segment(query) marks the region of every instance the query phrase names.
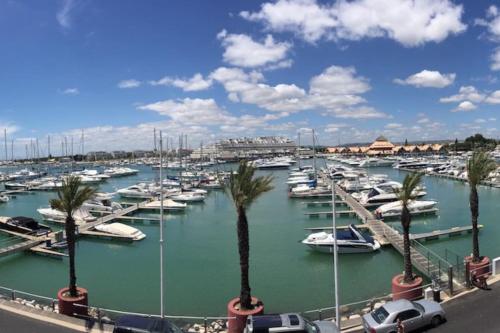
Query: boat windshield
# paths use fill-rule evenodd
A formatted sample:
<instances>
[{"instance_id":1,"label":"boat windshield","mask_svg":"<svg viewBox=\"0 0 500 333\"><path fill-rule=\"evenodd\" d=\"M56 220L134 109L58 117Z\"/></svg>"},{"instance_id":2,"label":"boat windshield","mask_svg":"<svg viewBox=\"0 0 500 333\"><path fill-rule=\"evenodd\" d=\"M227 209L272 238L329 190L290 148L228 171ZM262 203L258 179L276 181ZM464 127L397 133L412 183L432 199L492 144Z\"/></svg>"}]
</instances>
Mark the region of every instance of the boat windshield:
<instances>
[{"instance_id":1,"label":"boat windshield","mask_svg":"<svg viewBox=\"0 0 500 333\"><path fill-rule=\"evenodd\" d=\"M385 320L389 315L389 314L386 309L383 306L373 311L371 314L374 320L379 324L384 322Z\"/></svg>"},{"instance_id":2,"label":"boat windshield","mask_svg":"<svg viewBox=\"0 0 500 333\"><path fill-rule=\"evenodd\" d=\"M368 198L370 198L380 194L379 191L378 191L374 188L370 190L368 194Z\"/></svg>"}]
</instances>

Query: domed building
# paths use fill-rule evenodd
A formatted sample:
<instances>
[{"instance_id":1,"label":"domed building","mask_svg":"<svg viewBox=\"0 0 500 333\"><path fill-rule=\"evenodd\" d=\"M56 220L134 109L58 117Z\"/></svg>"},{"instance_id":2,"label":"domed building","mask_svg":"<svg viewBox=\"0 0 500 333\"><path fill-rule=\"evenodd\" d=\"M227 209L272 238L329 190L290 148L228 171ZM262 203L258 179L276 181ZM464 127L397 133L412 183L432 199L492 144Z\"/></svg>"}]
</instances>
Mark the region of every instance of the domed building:
<instances>
[{"instance_id":1,"label":"domed building","mask_svg":"<svg viewBox=\"0 0 500 333\"><path fill-rule=\"evenodd\" d=\"M395 145L391 143L388 139L383 136L379 136L369 147L368 154L371 155L392 155L393 153L393 149Z\"/></svg>"}]
</instances>

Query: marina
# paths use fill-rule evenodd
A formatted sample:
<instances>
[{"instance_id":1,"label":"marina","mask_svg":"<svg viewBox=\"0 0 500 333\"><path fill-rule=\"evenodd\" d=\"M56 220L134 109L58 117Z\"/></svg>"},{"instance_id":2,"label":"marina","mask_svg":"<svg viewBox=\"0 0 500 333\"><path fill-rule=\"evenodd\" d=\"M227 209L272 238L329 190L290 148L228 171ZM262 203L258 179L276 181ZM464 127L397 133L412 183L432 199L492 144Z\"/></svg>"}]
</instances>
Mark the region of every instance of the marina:
<instances>
[{"instance_id":1,"label":"marina","mask_svg":"<svg viewBox=\"0 0 500 333\"><path fill-rule=\"evenodd\" d=\"M314 215L315 211L329 213L326 208L331 207L331 193L325 194L322 200L287 198L286 178L288 170L259 170L259 174L273 174L275 187L268 199L258 201L251 213L252 261L261 273L254 278L255 288L266 295L266 303L277 311L296 310L283 307L284 288L278 283L280 276L296 286L297 294L285 297L291 301L300 299L303 304L298 310L317 308L318 304L328 306L330 297L322 291L331 285L330 256L309 250L297 241L304 238L307 233L329 229L328 219L314 219L319 225L311 225L311 220L306 214ZM99 218L80 231L78 261L81 267L103 266L102 272L89 274L83 267L79 279L98 291L105 287L98 281L120 275L121 282L115 285L110 297L101 298L98 293L92 296L95 302L113 308L119 308L124 295L119 299L112 296L120 294L120 289L138 279L154 281L155 245L157 241L157 210L145 208L145 201L124 200L116 199L126 209L118 212L91 212ZM170 212L165 217L167 252L166 263L177 268L166 271L171 282L181 279L194 291L206 294L207 290L198 284L195 277L185 279L185 275L196 272L197 263L206 268L200 273L206 281L224 276L227 280L237 275L237 253L226 248L235 246L235 219L231 204L223 191L211 190L202 204L189 204L184 213ZM336 188L336 206L341 215L337 217L339 226L345 227L351 223L371 234L383 246L380 250L370 253L344 254L339 258L341 273L344 278L340 281L343 290L350 293L345 299L354 301L388 293L390 287L383 278L401 270L402 260L398 250L401 246L397 220L385 222L378 221L373 213L340 188ZM468 186L445 179L425 177L426 192L441 203L439 214L413 218L412 235L435 253L451 252L465 254L470 247L470 236L466 236L469 224L467 206ZM37 250L42 243L18 245L0 264L10 268L0 278L0 283L6 284L15 280L14 287L43 293L47 285L49 292L59 287L57 281L65 281L65 265L58 261L22 253L29 248ZM193 308L191 302L178 302L179 292L171 283L167 288L167 303L175 314L191 313L220 315L224 311L220 306L234 291L212 286L218 292L208 292L211 298L209 303ZM18 197L0 208L0 215L11 216L32 210L32 217L40 219L35 208L45 205L55 192L37 191L31 195ZM139 228L147 237L139 242L130 241L127 237L109 237L90 228L100 223L114 220ZM156 172L150 166L132 166L140 171L137 175L109 179L99 185L99 191L115 191L148 179L154 180ZM483 201L481 217L486 229L495 230L496 226L487 221L492 218L491 200L495 200L495 189L480 189ZM147 299L138 303L132 301L136 296L125 296L130 300L128 310L154 311L156 295L149 293ZM418 247L415 251L415 265L425 272L435 273L432 260L428 263L426 252L418 258ZM41 278L38 289L19 277L19 269L35 271ZM379 167L375 172L388 174L391 179L400 180L407 172L387 167ZM492 233L480 232L485 253L496 251L496 242L487 242ZM360 264L366 273L379 275L381 281L372 281L369 285L359 271ZM120 273L130 259L135 261L137 269L124 276ZM281 235L282 241L270 243L270 235ZM50 269L53 279L43 278L45 269ZM294 265L276 265L276 261L293 261ZM325 166L328 160L318 159L318 168ZM314 280L315 284L303 284L302 279ZM230 170L235 164L226 164L222 170ZM279 216L271 213L277 209L282 212ZM41 260L45 260L44 267L36 265ZM107 263L111 257L114 261L110 267ZM10 239L0 235L0 241Z\"/></svg>"}]
</instances>

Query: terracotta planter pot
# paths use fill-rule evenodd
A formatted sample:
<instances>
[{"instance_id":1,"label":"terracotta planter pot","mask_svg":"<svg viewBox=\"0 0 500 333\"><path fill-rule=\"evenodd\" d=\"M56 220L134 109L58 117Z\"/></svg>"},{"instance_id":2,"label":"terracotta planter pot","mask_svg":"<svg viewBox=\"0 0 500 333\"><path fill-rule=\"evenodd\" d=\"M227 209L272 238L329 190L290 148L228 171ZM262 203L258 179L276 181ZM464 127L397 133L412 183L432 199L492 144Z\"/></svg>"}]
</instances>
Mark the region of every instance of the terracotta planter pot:
<instances>
[{"instance_id":1,"label":"terracotta planter pot","mask_svg":"<svg viewBox=\"0 0 500 333\"><path fill-rule=\"evenodd\" d=\"M417 299L421 297L423 292L422 287L423 279L420 277L415 277L412 283L409 284L403 283L404 274L400 274L393 277L392 282L392 295L393 293L392 300L405 299L412 300Z\"/></svg>"},{"instance_id":2,"label":"terracotta planter pot","mask_svg":"<svg viewBox=\"0 0 500 333\"><path fill-rule=\"evenodd\" d=\"M88 316L88 292L85 288L77 287L78 297L71 297L69 294L69 289L70 288L66 287L59 290L57 295L58 301L59 313L70 316ZM82 305L84 306L78 306L75 304Z\"/></svg>"},{"instance_id":3,"label":"terracotta planter pot","mask_svg":"<svg viewBox=\"0 0 500 333\"><path fill-rule=\"evenodd\" d=\"M252 304L256 306L251 310L241 310L239 307L239 297L233 299L228 302L227 309L227 317L236 317L233 319L228 319L228 333L242 333L246 325L246 320L249 315L256 315L264 313L264 307L262 303L256 298L252 296Z\"/></svg>"},{"instance_id":4,"label":"terracotta planter pot","mask_svg":"<svg viewBox=\"0 0 500 333\"><path fill-rule=\"evenodd\" d=\"M469 263L469 267L471 275L471 276L482 277L483 277L487 278L490 274L490 260L488 257L484 256L481 261L480 261L476 263L472 262L472 256L467 256L466 258L465 256L465 261Z\"/></svg>"}]
</instances>

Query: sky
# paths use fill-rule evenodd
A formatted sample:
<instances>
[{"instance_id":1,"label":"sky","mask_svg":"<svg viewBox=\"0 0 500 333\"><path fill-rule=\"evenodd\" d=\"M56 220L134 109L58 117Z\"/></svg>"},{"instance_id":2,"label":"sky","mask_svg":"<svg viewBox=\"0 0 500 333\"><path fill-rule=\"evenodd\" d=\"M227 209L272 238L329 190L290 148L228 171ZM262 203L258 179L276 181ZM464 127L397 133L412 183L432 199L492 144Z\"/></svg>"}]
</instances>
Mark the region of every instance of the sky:
<instances>
[{"instance_id":1,"label":"sky","mask_svg":"<svg viewBox=\"0 0 500 333\"><path fill-rule=\"evenodd\" d=\"M85 137L85 151L148 149L153 148L153 129L161 130L164 137L176 143L180 133L187 135L191 148L223 138L268 135L282 135L295 139L300 131L304 144L311 141L311 129L315 129L319 142L326 145L372 141L381 133L393 141L461 139L478 132L497 139L500 135L500 3L480 0L455 1L445 0L270 0L266 1L148 0L2 0L0 6L0 129L6 129L10 148L13 139L15 156L25 156L26 146L38 139L41 154L46 153L50 135L52 155L61 154L61 141L74 142L74 153L82 151L81 132Z\"/></svg>"}]
</instances>

